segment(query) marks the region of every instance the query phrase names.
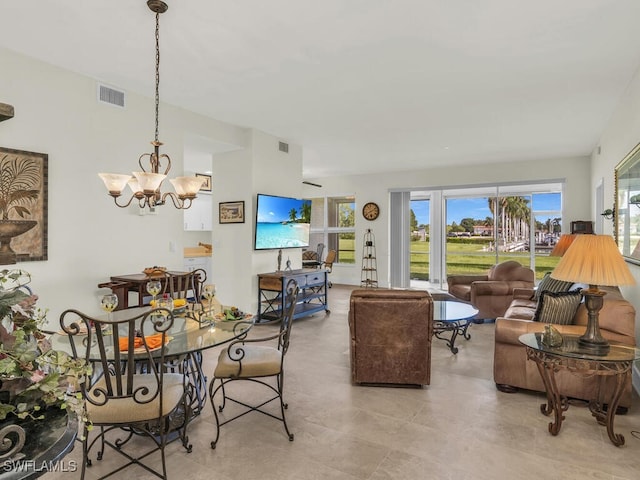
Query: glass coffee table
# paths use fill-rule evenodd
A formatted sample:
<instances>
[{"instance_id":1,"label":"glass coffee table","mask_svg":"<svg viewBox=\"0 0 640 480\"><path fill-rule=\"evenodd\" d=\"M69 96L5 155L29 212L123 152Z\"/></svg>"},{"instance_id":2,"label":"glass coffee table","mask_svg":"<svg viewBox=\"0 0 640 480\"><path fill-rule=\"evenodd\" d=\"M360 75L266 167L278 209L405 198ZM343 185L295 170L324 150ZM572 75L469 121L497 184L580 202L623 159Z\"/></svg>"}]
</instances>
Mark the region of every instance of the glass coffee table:
<instances>
[{"instance_id":1,"label":"glass coffee table","mask_svg":"<svg viewBox=\"0 0 640 480\"><path fill-rule=\"evenodd\" d=\"M468 304L451 300L435 300L433 303L434 313L433 317L434 325L434 335L439 339L445 340L449 348L453 354L457 354L458 349L455 345L455 341L458 335L463 336L467 341L471 338L467 331L479 310ZM444 336L450 331L451 336Z\"/></svg>"}]
</instances>

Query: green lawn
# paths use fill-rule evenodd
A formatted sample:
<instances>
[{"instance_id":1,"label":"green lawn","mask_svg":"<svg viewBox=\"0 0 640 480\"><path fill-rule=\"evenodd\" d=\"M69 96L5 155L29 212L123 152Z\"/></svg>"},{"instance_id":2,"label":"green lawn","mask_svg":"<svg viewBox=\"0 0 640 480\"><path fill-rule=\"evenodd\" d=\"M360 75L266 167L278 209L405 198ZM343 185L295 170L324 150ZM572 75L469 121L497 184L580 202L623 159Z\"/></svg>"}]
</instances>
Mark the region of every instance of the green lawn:
<instances>
[{"instance_id":1,"label":"green lawn","mask_svg":"<svg viewBox=\"0 0 640 480\"><path fill-rule=\"evenodd\" d=\"M482 247L489 241L485 239L473 238L466 240L456 239L447 241L447 274L484 274L495 262L495 254L491 252L483 252ZM429 242L418 242L410 242L411 253L410 258L410 275L412 279L428 280L429 268ZM354 264L361 261L355 259L355 239L340 239L338 259L339 263ZM550 257L546 255L537 255L536 260L536 278L541 279L545 273L553 270L559 260L559 257ZM515 260L527 266L529 265L529 252L507 253L500 255L500 261Z\"/></svg>"},{"instance_id":2,"label":"green lawn","mask_svg":"<svg viewBox=\"0 0 640 480\"><path fill-rule=\"evenodd\" d=\"M356 263L355 260L355 239L349 239L339 238L338 257L338 262L341 263L352 264Z\"/></svg>"},{"instance_id":3,"label":"green lawn","mask_svg":"<svg viewBox=\"0 0 640 480\"><path fill-rule=\"evenodd\" d=\"M476 241L468 243L463 243L459 241L453 242L447 241L447 274L484 274L495 262L495 252L482 252L482 243ZM412 279L428 280L429 264L429 242L411 242L410 247L411 251L410 262L411 266L410 273ZM541 279L546 272L553 270L559 259L558 257L550 257L546 255L537 255L535 270L537 279ZM525 265L529 265L529 252L520 253L504 253L500 255L500 261L515 260Z\"/></svg>"}]
</instances>

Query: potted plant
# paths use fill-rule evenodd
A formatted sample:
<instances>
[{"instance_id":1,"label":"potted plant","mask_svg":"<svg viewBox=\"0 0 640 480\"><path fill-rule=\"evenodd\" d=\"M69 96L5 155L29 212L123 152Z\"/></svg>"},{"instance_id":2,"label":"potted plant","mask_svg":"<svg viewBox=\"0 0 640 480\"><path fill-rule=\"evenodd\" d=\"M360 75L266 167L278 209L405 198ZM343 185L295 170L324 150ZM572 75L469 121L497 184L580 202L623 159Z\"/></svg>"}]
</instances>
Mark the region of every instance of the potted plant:
<instances>
[{"instance_id":1,"label":"potted plant","mask_svg":"<svg viewBox=\"0 0 640 480\"><path fill-rule=\"evenodd\" d=\"M87 376L91 374L91 367L82 359L74 359L65 352L53 350L46 336L41 329L45 322L46 312L36 306L37 296L32 294L28 286L31 280L30 274L22 270L1 270L0 275L0 429L6 426L19 424L21 420L41 420L45 418L46 410L50 408L65 409L74 413L79 422L88 422L84 401L78 387L79 383Z\"/></svg>"}]
</instances>

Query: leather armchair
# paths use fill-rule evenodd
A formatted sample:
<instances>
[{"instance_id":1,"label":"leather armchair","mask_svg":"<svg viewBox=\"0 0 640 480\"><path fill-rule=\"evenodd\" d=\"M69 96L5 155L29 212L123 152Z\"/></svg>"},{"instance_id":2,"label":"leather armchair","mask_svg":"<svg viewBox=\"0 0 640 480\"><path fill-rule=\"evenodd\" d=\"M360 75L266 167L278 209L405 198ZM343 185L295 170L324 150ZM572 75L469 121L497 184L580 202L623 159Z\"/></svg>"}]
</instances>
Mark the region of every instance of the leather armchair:
<instances>
[{"instance_id":1,"label":"leather armchair","mask_svg":"<svg viewBox=\"0 0 640 480\"><path fill-rule=\"evenodd\" d=\"M523 288L533 288L535 276L532 270L515 261L507 261L491 267L487 275L450 275L447 280L449 293L460 300L470 303L480 311L475 318L482 319L493 319L503 315L512 302L514 289Z\"/></svg>"},{"instance_id":2,"label":"leather armchair","mask_svg":"<svg viewBox=\"0 0 640 480\"><path fill-rule=\"evenodd\" d=\"M424 291L377 289L357 289L351 293L349 315L351 372L353 384L384 384L425 385L430 384L431 343L433 328L433 300L429 293Z\"/></svg>"}]
</instances>

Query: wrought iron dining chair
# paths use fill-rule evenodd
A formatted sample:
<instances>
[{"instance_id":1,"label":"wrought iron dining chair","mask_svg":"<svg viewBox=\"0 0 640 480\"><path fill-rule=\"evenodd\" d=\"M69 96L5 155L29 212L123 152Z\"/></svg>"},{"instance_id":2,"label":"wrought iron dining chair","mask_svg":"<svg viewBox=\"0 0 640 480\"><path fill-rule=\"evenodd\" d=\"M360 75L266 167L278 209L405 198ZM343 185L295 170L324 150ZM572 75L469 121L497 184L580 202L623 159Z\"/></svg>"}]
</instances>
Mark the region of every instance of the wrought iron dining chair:
<instances>
[{"instance_id":1,"label":"wrought iron dining chair","mask_svg":"<svg viewBox=\"0 0 640 480\"><path fill-rule=\"evenodd\" d=\"M167 279L166 283L167 287L165 293L169 293L173 299L184 298L190 303L201 303L203 287L207 280L207 275L205 269L196 269L190 272L178 274L171 273L167 273Z\"/></svg>"},{"instance_id":2,"label":"wrought iron dining chair","mask_svg":"<svg viewBox=\"0 0 640 480\"><path fill-rule=\"evenodd\" d=\"M285 411L289 405L283 401L284 370L284 361L289 345L291 327L299 290L296 282L292 279L287 284L283 315L278 333L260 338L242 338L233 342L220 352L213 379L210 384L209 394L216 422L216 433L210 447L215 450L220 434L220 427L253 411L259 412L282 422L289 440L293 442L294 436L289 430L285 416ZM229 384L238 381L252 382L266 387L274 396L256 405L251 405L240 399L228 395ZM241 412L227 419L220 419L228 401L244 407ZM280 415L264 410L264 406L276 400L280 403ZM222 396L220 405L216 408L215 397L219 390ZM266 341L272 344L263 345Z\"/></svg>"},{"instance_id":3,"label":"wrought iron dining chair","mask_svg":"<svg viewBox=\"0 0 640 480\"><path fill-rule=\"evenodd\" d=\"M333 263L335 262L337 254L336 250L332 249L327 252L327 255L323 263L324 268L327 270L327 274L333 273L332 272ZM332 282L328 280L328 287L332 287Z\"/></svg>"},{"instance_id":4,"label":"wrought iron dining chair","mask_svg":"<svg viewBox=\"0 0 640 480\"><path fill-rule=\"evenodd\" d=\"M84 424L82 440L83 458L81 478L85 476L86 467L93 465L90 456L93 448L97 447L97 460L102 460L106 446L123 455L129 462L99 478L111 476L132 465L138 465L157 476L166 480L165 448L169 433L176 432L187 451L191 450L186 433L187 424L190 417L185 376L181 373L169 373L165 367L168 332L173 324L174 318L170 310L156 309L122 320L105 321L90 317L76 310L70 309L62 313L60 321L63 331L68 335L73 358L83 358L93 365L94 371L80 386L89 419L94 428L89 431L88 425ZM137 442L132 442L131 448L124 448L133 437L145 437L150 440L151 448L141 454ZM158 450L161 454L161 470L156 470L142 460Z\"/></svg>"}]
</instances>

